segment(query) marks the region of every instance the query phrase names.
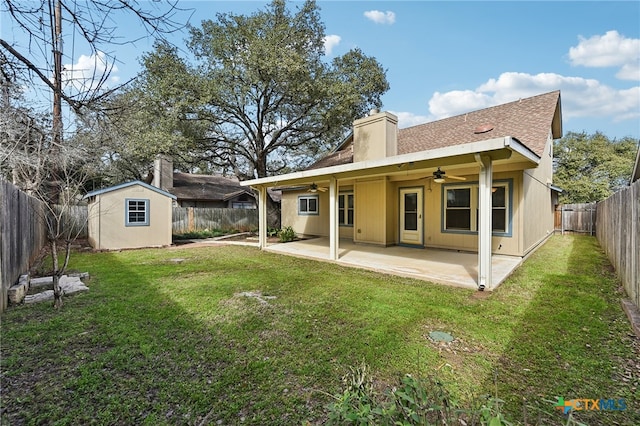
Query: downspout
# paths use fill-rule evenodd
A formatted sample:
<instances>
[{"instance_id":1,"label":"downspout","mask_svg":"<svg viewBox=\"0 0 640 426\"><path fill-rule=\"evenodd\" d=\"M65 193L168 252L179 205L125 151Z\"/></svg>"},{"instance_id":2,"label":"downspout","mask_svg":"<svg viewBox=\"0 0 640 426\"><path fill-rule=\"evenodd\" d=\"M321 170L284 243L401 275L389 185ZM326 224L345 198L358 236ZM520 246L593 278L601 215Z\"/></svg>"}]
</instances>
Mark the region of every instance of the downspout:
<instances>
[{"instance_id":1,"label":"downspout","mask_svg":"<svg viewBox=\"0 0 640 426\"><path fill-rule=\"evenodd\" d=\"M478 288L481 292L487 287L492 288L492 268L491 263L492 249L492 161L491 157L478 154L474 154L476 162L480 165L479 180L479 207L478 212L479 216L478 237Z\"/></svg>"}]
</instances>

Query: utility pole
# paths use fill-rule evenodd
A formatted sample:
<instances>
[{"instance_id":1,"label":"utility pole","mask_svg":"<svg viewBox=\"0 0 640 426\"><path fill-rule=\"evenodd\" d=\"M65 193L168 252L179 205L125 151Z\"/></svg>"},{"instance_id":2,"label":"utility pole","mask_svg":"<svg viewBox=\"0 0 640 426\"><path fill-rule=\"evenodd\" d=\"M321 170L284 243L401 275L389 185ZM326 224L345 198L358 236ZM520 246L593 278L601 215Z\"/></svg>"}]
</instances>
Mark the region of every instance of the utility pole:
<instances>
[{"instance_id":1,"label":"utility pole","mask_svg":"<svg viewBox=\"0 0 640 426\"><path fill-rule=\"evenodd\" d=\"M54 69L54 83L53 106L53 149L59 149L62 144L62 118L61 107L62 79L62 51L63 47L62 32L62 19L61 0L56 0L54 15L55 27L54 31L55 33L53 43Z\"/></svg>"},{"instance_id":2,"label":"utility pole","mask_svg":"<svg viewBox=\"0 0 640 426\"><path fill-rule=\"evenodd\" d=\"M62 15L61 0L55 0L54 13L54 24L52 41L54 66L53 84L54 88L53 99L53 113L52 144L49 150L49 155L54 158L60 155L63 142L63 128L61 103L62 99L62 53L63 49L62 28ZM49 201L53 203L59 202L60 195L61 191L60 186L60 170L54 159L51 169L48 197Z\"/></svg>"}]
</instances>

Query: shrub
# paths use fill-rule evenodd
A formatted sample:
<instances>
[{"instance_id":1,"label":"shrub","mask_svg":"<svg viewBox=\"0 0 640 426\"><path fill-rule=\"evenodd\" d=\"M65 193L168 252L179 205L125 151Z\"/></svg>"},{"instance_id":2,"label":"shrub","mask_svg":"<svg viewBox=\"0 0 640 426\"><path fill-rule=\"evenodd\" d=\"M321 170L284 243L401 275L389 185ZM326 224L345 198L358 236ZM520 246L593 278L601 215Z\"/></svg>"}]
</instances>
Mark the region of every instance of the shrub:
<instances>
[{"instance_id":1,"label":"shrub","mask_svg":"<svg viewBox=\"0 0 640 426\"><path fill-rule=\"evenodd\" d=\"M181 234L174 234L172 239L178 240L193 239L197 239L212 238L221 236L226 235L230 233L236 232L238 231L224 231L216 229L212 230L205 229L201 231L194 231L188 232Z\"/></svg>"},{"instance_id":2,"label":"shrub","mask_svg":"<svg viewBox=\"0 0 640 426\"><path fill-rule=\"evenodd\" d=\"M270 227L267 230L267 236L270 237L274 237L279 235L280 231L279 229Z\"/></svg>"},{"instance_id":3,"label":"shrub","mask_svg":"<svg viewBox=\"0 0 640 426\"><path fill-rule=\"evenodd\" d=\"M295 240L297 236L295 231L291 226L287 226L287 227L281 229L279 235L281 243L282 242L288 242L293 241Z\"/></svg>"}]
</instances>

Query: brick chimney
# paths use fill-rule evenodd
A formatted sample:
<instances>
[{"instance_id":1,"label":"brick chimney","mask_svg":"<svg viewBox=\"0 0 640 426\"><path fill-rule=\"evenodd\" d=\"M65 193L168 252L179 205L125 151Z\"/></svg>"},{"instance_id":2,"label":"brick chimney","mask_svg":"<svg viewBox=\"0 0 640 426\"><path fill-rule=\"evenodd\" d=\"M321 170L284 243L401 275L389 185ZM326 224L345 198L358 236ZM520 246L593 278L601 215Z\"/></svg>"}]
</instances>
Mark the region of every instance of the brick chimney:
<instances>
[{"instance_id":1,"label":"brick chimney","mask_svg":"<svg viewBox=\"0 0 640 426\"><path fill-rule=\"evenodd\" d=\"M173 163L171 158L167 156L162 155L158 155L154 161L154 168L152 185L165 191L173 189Z\"/></svg>"},{"instance_id":2,"label":"brick chimney","mask_svg":"<svg viewBox=\"0 0 640 426\"><path fill-rule=\"evenodd\" d=\"M388 112L378 112L378 110L372 110L368 116L354 121L354 162L379 159L397 155L397 136L398 130L397 125L398 117Z\"/></svg>"}]
</instances>

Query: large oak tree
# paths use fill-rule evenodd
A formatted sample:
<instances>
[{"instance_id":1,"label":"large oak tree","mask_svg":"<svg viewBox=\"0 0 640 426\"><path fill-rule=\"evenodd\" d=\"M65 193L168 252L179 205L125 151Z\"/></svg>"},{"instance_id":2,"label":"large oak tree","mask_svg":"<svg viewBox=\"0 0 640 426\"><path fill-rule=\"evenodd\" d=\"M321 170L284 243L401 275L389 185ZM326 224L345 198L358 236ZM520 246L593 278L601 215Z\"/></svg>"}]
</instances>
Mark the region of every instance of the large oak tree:
<instances>
[{"instance_id":1,"label":"large oak tree","mask_svg":"<svg viewBox=\"0 0 640 426\"><path fill-rule=\"evenodd\" d=\"M567 203L582 203L599 201L606 198L622 187L628 185L638 147L637 141L629 137L618 140L612 140L603 134L599 132L593 134L568 132L563 138L557 141L554 147L554 160L555 164L554 179L554 184L562 188L561 201Z\"/></svg>"},{"instance_id":2,"label":"large oak tree","mask_svg":"<svg viewBox=\"0 0 640 426\"><path fill-rule=\"evenodd\" d=\"M381 97L389 88L384 68L375 60L356 48L330 61L325 57L325 31L316 3L310 0L298 5L295 11L288 10L285 0L275 0L265 8L247 16L228 13L218 14L216 20L204 20L200 27L191 27L188 45L192 60L180 57L178 50L159 42L154 50L143 58L144 71L142 78L128 94L135 93L140 106L152 120L145 128L131 128L130 141L142 143L147 149L191 158L207 164L206 168L231 172L242 178L262 177L303 167L336 144L351 127L353 120L364 116L370 109L381 107ZM157 134L155 147L143 133L160 129L175 142L168 145ZM178 140L178 135L191 140L188 148ZM186 126L180 122L200 123Z\"/></svg>"}]
</instances>

